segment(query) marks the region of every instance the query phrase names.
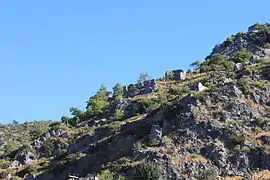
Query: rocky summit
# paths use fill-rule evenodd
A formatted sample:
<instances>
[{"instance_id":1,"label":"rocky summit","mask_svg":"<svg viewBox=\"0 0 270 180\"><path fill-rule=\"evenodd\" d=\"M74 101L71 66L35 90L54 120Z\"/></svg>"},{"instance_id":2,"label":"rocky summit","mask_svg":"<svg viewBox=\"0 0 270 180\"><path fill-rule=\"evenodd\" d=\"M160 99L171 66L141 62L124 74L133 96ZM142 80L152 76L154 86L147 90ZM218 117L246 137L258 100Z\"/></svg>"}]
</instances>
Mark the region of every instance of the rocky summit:
<instances>
[{"instance_id":1,"label":"rocky summit","mask_svg":"<svg viewBox=\"0 0 270 180\"><path fill-rule=\"evenodd\" d=\"M85 111L74 107L70 108L71 116L62 116L61 121L35 122L27 122L23 124L14 124L0 125L0 179L11 179L64 180L68 179L95 180L189 180L241 179L250 180L270 179L270 24L256 24L248 28L248 32L242 32L228 38L221 44L215 46L211 54L202 61L196 61L191 64L192 69L186 71L179 68L165 72L165 76L155 79L149 79L147 73L142 73L136 83L125 85L116 84L112 92L108 92L106 86L102 85L96 94L90 98L87 102Z\"/></svg>"}]
</instances>

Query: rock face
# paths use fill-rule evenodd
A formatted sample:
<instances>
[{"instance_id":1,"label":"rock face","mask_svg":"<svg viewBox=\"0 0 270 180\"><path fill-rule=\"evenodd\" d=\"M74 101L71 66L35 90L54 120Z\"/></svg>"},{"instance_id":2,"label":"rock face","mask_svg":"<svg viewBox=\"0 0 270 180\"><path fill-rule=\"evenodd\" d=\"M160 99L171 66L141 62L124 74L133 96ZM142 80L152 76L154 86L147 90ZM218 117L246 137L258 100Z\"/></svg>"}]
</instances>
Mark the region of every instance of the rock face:
<instances>
[{"instance_id":1,"label":"rock face","mask_svg":"<svg viewBox=\"0 0 270 180\"><path fill-rule=\"evenodd\" d=\"M71 153L84 152L90 147L95 146L95 136L88 134L85 135L81 137L76 140L75 141L74 143L70 144L67 148L68 152Z\"/></svg>"},{"instance_id":2,"label":"rock face","mask_svg":"<svg viewBox=\"0 0 270 180\"><path fill-rule=\"evenodd\" d=\"M157 125L153 125L151 129L151 134L150 132L149 139L152 140L157 141L161 141L162 135L162 128L161 128Z\"/></svg>"},{"instance_id":3,"label":"rock face","mask_svg":"<svg viewBox=\"0 0 270 180\"><path fill-rule=\"evenodd\" d=\"M128 85L130 86L125 86L123 87L124 95L127 99L129 97L133 97L139 95L152 93L156 91L157 91L157 85L155 80L153 78L152 80L148 80L144 81L142 83L132 84Z\"/></svg>"},{"instance_id":4,"label":"rock face","mask_svg":"<svg viewBox=\"0 0 270 180\"><path fill-rule=\"evenodd\" d=\"M173 80L177 81L184 80L186 79L186 72L184 70L180 69L176 70L174 70L172 71L173 77L172 81ZM168 80L169 76L168 72L167 71L165 74L165 78L167 78Z\"/></svg>"},{"instance_id":5,"label":"rock face","mask_svg":"<svg viewBox=\"0 0 270 180\"><path fill-rule=\"evenodd\" d=\"M16 155L15 158L16 159L22 164L27 164L33 160L35 160L37 158L35 154L27 150L19 150Z\"/></svg>"},{"instance_id":6,"label":"rock face","mask_svg":"<svg viewBox=\"0 0 270 180\"><path fill-rule=\"evenodd\" d=\"M264 49L262 48L265 43L269 43L269 38L270 34L266 32L256 30L252 30L245 33L238 33L230 44L225 44L225 43L217 45L213 50L213 51L210 56L218 53L223 55L227 55L230 59L234 57L235 53L239 51L241 49L245 48L249 51L253 53L254 57L259 58L264 57L265 55Z\"/></svg>"},{"instance_id":7,"label":"rock face","mask_svg":"<svg viewBox=\"0 0 270 180\"><path fill-rule=\"evenodd\" d=\"M261 136L261 137L257 139L261 140L263 144L265 144L270 145L270 136Z\"/></svg>"},{"instance_id":8,"label":"rock face","mask_svg":"<svg viewBox=\"0 0 270 180\"><path fill-rule=\"evenodd\" d=\"M246 48L255 55L246 62L236 63L234 69L230 68L219 71L215 69L210 72L202 73L197 69L188 73L192 79L185 79L185 73L182 69L166 73L167 82L162 78L156 80L149 80L124 87L125 98L118 100L108 96L108 105L98 115L78 117L79 122L74 127L65 125L65 130L59 129L51 129L41 137L31 142L32 148L18 150L15 158L11 157L0 156L0 165L7 160L11 159L9 166L20 169L25 167L20 164L29 164L33 159L41 158L37 161L33 161L33 165L38 162L40 167L44 163L44 170L36 177L32 175L19 175L25 178L43 180L57 179L62 180L68 179L68 174L83 178L95 179L99 173L103 173L107 170L115 174L114 179L120 179L120 175L131 180L138 171L136 165L151 160L157 167L147 167L148 173L160 171L158 180L175 180L182 179L187 180L216 179L239 176L249 180L253 179L254 172L259 173L270 170L270 155L269 151L270 139L269 133L270 129L270 88L269 84L270 78L270 65L267 59L269 55L265 45L270 42L270 36L268 31L262 31L257 28L250 28L248 33L240 33L220 45L216 46L213 52L227 55L231 61L236 52L242 48ZM170 91L175 87L185 87L182 94ZM0 141L12 141L0 131ZM124 114L123 118L114 118L116 111ZM157 93L157 83L165 95ZM218 66L234 65L223 61ZM214 64L206 62L206 69ZM48 154L46 148L50 149Z\"/></svg>"},{"instance_id":9,"label":"rock face","mask_svg":"<svg viewBox=\"0 0 270 180\"><path fill-rule=\"evenodd\" d=\"M201 82L197 82L199 83L192 84L189 86L190 90L197 91L203 91L207 89L206 85L205 87Z\"/></svg>"},{"instance_id":10,"label":"rock face","mask_svg":"<svg viewBox=\"0 0 270 180\"><path fill-rule=\"evenodd\" d=\"M235 69L236 71L240 71L243 70L243 64L241 63L236 63L235 65Z\"/></svg>"}]
</instances>

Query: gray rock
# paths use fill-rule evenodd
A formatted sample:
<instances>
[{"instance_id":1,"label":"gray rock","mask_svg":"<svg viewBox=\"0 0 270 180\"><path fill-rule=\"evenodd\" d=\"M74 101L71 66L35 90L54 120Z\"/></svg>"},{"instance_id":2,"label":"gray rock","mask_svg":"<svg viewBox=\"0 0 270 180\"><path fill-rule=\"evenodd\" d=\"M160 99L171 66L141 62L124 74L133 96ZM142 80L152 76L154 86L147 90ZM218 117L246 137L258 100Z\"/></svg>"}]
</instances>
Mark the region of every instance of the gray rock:
<instances>
[{"instance_id":1,"label":"gray rock","mask_svg":"<svg viewBox=\"0 0 270 180\"><path fill-rule=\"evenodd\" d=\"M201 82L199 82L198 85L198 91L203 91L209 88L206 88L208 87L203 86Z\"/></svg>"},{"instance_id":2,"label":"gray rock","mask_svg":"<svg viewBox=\"0 0 270 180\"><path fill-rule=\"evenodd\" d=\"M257 139L261 140L263 144L265 144L270 145L270 136L264 135L260 137Z\"/></svg>"},{"instance_id":3,"label":"gray rock","mask_svg":"<svg viewBox=\"0 0 270 180\"><path fill-rule=\"evenodd\" d=\"M96 141L96 137L92 135L88 134L85 135L75 140L75 142L69 145L68 145L67 149L69 153L85 152L90 146L94 145Z\"/></svg>"},{"instance_id":4,"label":"gray rock","mask_svg":"<svg viewBox=\"0 0 270 180\"><path fill-rule=\"evenodd\" d=\"M210 159L220 168L225 168L227 165L227 159L228 157L226 148L222 147L216 147L211 150L210 149L209 155Z\"/></svg>"},{"instance_id":5,"label":"gray rock","mask_svg":"<svg viewBox=\"0 0 270 180\"><path fill-rule=\"evenodd\" d=\"M224 83L232 83L234 81L230 78L226 78L224 81Z\"/></svg>"},{"instance_id":6,"label":"gray rock","mask_svg":"<svg viewBox=\"0 0 270 180\"><path fill-rule=\"evenodd\" d=\"M48 131L45 135L45 138L50 138L51 136L49 132Z\"/></svg>"},{"instance_id":7,"label":"gray rock","mask_svg":"<svg viewBox=\"0 0 270 180\"><path fill-rule=\"evenodd\" d=\"M49 132L51 137L55 137L56 135L55 131L56 130L53 129L49 130Z\"/></svg>"},{"instance_id":8,"label":"gray rock","mask_svg":"<svg viewBox=\"0 0 270 180\"><path fill-rule=\"evenodd\" d=\"M242 68L244 68L242 63L236 63L235 65L235 69L236 71L240 71L244 69Z\"/></svg>"},{"instance_id":9,"label":"gray rock","mask_svg":"<svg viewBox=\"0 0 270 180\"><path fill-rule=\"evenodd\" d=\"M265 49L264 51L265 55L270 56L270 49Z\"/></svg>"},{"instance_id":10,"label":"gray rock","mask_svg":"<svg viewBox=\"0 0 270 180\"><path fill-rule=\"evenodd\" d=\"M157 89L157 85L155 80L153 79L149 80L147 80L143 82L140 82L136 84L130 84L129 86L125 86L123 87L124 95L127 99L129 97L133 97L139 95L151 93L156 91Z\"/></svg>"},{"instance_id":11,"label":"gray rock","mask_svg":"<svg viewBox=\"0 0 270 180\"><path fill-rule=\"evenodd\" d=\"M162 137L162 127L161 129L158 125L154 125L151 127L151 131L149 135L149 139L152 140L156 140L161 141Z\"/></svg>"},{"instance_id":12,"label":"gray rock","mask_svg":"<svg viewBox=\"0 0 270 180\"><path fill-rule=\"evenodd\" d=\"M172 129L172 123L168 120L164 120L162 128L162 132L165 134L169 133Z\"/></svg>"},{"instance_id":13,"label":"gray rock","mask_svg":"<svg viewBox=\"0 0 270 180\"><path fill-rule=\"evenodd\" d=\"M57 129L55 133L57 137L62 135L63 131L62 129Z\"/></svg>"},{"instance_id":14,"label":"gray rock","mask_svg":"<svg viewBox=\"0 0 270 180\"><path fill-rule=\"evenodd\" d=\"M37 158L35 154L27 150L19 150L15 156L16 161L17 160L22 164L27 164L31 161L36 159Z\"/></svg>"},{"instance_id":15,"label":"gray rock","mask_svg":"<svg viewBox=\"0 0 270 180\"><path fill-rule=\"evenodd\" d=\"M157 91L157 87L156 82L153 78L152 80L148 80L143 82L144 86L143 85L144 89L144 94L152 93L156 91Z\"/></svg>"}]
</instances>

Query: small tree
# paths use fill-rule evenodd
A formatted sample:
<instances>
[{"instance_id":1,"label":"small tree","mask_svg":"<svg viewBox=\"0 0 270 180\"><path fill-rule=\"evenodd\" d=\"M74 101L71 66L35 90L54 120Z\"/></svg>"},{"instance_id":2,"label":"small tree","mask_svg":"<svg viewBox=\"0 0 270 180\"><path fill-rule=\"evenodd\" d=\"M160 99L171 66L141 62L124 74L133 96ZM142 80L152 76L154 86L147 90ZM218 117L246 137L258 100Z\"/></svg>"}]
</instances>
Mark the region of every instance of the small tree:
<instances>
[{"instance_id":1,"label":"small tree","mask_svg":"<svg viewBox=\"0 0 270 180\"><path fill-rule=\"evenodd\" d=\"M219 54L215 54L213 55L208 59L207 60L208 65L211 65L209 66L213 65L213 66L222 64L223 62L227 60L227 56Z\"/></svg>"},{"instance_id":2,"label":"small tree","mask_svg":"<svg viewBox=\"0 0 270 180\"><path fill-rule=\"evenodd\" d=\"M235 64L233 61L225 61L223 64L223 65L226 69L229 73L230 72L234 70Z\"/></svg>"},{"instance_id":3,"label":"small tree","mask_svg":"<svg viewBox=\"0 0 270 180\"><path fill-rule=\"evenodd\" d=\"M107 90L107 89L105 85L101 85L101 86L99 90L95 96L90 97L88 101L87 102L87 107L86 105L87 112L86 110L86 115L91 117L94 116L98 116L102 114L105 109L109 104L108 100L109 98L109 94L110 94Z\"/></svg>"},{"instance_id":4,"label":"small tree","mask_svg":"<svg viewBox=\"0 0 270 180\"><path fill-rule=\"evenodd\" d=\"M118 100L123 99L124 91L123 92L123 87L118 83L114 86L113 91L113 98L114 100Z\"/></svg>"},{"instance_id":5,"label":"small tree","mask_svg":"<svg viewBox=\"0 0 270 180\"><path fill-rule=\"evenodd\" d=\"M67 116L62 116L61 118L61 122L66 124L67 126L69 123L72 119L71 117Z\"/></svg>"},{"instance_id":6,"label":"small tree","mask_svg":"<svg viewBox=\"0 0 270 180\"><path fill-rule=\"evenodd\" d=\"M13 120L13 124L19 124L19 122L15 120Z\"/></svg>"},{"instance_id":7,"label":"small tree","mask_svg":"<svg viewBox=\"0 0 270 180\"><path fill-rule=\"evenodd\" d=\"M123 119L123 118L125 114L124 110L117 109L115 113L114 118L115 120L119 120Z\"/></svg>"},{"instance_id":8,"label":"small tree","mask_svg":"<svg viewBox=\"0 0 270 180\"><path fill-rule=\"evenodd\" d=\"M195 68L193 69L197 69L201 64L201 61L199 60L196 61L190 64L190 67Z\"/></svg>"},{"instance_id":9,"label":"small tree","mask_svg":"<svg viewBox=\"0 0 270 180\"><path fill-rule=\"evenodd\" d=\"M241 63L249 61L249 60L252 56L253 54L246 49L244 48L240 50L235 54L234 61L236 63Z\"/></svg>"},{"instance_id":10,"label":"small tree","mask_svg":"<svg viewBox=\"0 0 270 180\"><path fill-rule=\"evenodd\" d=\"M139 78L137 82L140 83L149 79L149 75L146 73L140 73Z\"/></svg>"},{"instance_id":11,"label":"small tree","mask_svg":"<svg viewBox=\"0 0 270 180\"><path fill-rule=\"evenodd\" d=\"M71 109L70 107L70 112L72 116L76 116L79 117L83 116L84 113L81 109L73 107Z\"/></svg>"}]
</instances>

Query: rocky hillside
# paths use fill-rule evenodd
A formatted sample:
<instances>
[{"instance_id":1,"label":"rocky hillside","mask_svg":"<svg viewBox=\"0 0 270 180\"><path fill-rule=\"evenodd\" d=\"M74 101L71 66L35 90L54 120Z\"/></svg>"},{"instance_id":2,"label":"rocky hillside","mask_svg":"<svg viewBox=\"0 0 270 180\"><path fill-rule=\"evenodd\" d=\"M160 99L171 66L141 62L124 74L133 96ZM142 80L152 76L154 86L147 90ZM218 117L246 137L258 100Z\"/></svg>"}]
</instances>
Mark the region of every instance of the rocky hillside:
<instances>
[{"instance_id":1,"label":"rocky hillside","mask_svg":"<svg viewBox=\"0 0 270 180\"><path fill-rule=\"evenodd\" d=\"M216 46L213 51L203 62L198 61L191 63L192 69L186 72L180 69L166 72L164 77L149 80L147 74L142 73L137 83L124 86L116 83L112 93L107 91L106 87L102 85L97 93L88 99L85 111L73 107L69 109L72 116L62 116L61 122L53 123L46 129L31 131L29 138L14 149L2 148L2 153L0 161L0 179L11 179L64 180L68 179L113 180L176 180L184 179L188 180L243 179L253 180L270 179L270 24L256 24L248 28L248 32L235 34L227 39L222 43ZM7 143L15 140L3 135L7 132L1 129L0 141L5 148ZM17 134L21 133L24 137L24 130L20 130Z\"/></svg>"}]
</instances>

